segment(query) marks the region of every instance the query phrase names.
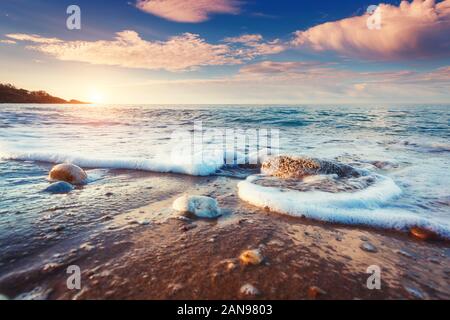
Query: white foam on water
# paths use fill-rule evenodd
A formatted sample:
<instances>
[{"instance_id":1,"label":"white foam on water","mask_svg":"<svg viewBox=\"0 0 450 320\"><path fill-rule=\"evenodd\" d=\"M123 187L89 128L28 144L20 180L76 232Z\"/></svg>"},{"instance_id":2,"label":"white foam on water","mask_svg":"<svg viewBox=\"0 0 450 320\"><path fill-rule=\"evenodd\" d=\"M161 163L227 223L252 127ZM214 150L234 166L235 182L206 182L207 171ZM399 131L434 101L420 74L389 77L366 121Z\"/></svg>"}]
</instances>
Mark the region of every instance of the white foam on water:
<instances>
[{"instance_id":1,"label":"white foam on water","mask_svg":"<svg viewBox=\"0 0 450 320\"><path fill-rule=\"evenodd\" d=\"M84 168L95 168L118 169L139 170L166 173L175 173L199 176L205 176L213 174L224 165L223 160L217 157L203 158L201 160L193 159L179 159L179 161L172 161L170 156L166 157L160 156L151 159L139 158L110 158L94 157L75 155L68 153L38 152L9 152L0 154L0 159L10 160L33 161L39 161L57 164L62 163L71 163Z\"/></svg>"},{"instance_id":2,"label":"white foam on water","mask_svg":"<svg viewBox=\"0 0 450 320\"><path fill-rule=\"evenodd\" d=\"M238 184L238 192L241 199L253 205L263 208L268 207L271 211L296 216L301 216L311 219L334 223L353 225L363 225L404 231L413 226L419 226L433 231L450 240L450 226L432 222L425 217L421 217L416 213L406 210L387 207L389 202L402 194L402 190L397 186L393 180L387 177L376 175L377 182L365 189L355 192L332 193L319 191L313 191L303 192L272 187L266 187L253 183L260 176L251 176Z\"/></svg>"}]
</instances>

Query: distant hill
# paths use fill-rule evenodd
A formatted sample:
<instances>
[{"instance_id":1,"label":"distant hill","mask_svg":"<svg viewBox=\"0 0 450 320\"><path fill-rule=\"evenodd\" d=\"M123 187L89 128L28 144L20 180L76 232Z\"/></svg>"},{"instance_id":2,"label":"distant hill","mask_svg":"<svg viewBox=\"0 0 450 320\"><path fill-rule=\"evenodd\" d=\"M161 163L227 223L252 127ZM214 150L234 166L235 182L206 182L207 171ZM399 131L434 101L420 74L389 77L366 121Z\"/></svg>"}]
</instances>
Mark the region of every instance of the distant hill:
<instances>
[{"instance_id":1,"label":"distant hill","mask_svg":"<svg viewBox=\"0 0 450 320\"><path fill-rule=\"evenodd\" d=\"M52 96L44 91L30 91L23 89L19 89L14 86L10 84L0 84L0 103L32 103L55 104L85 104L87 103L75 100L66 101L66 100L56 97Z\"/></svg>"}]
</instances>

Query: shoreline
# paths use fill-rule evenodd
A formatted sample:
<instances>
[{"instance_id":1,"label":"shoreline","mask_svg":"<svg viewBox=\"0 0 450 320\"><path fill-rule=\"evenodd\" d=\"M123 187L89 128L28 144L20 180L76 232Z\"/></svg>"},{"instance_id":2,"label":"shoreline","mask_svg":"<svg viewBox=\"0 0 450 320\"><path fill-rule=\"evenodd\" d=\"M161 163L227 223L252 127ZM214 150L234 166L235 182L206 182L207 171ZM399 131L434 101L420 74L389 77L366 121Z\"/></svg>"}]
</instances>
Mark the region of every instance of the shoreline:
<instances>
[{"instance_id":1,"label":"shoreline","mask_svg":"<svg viewBox=\"0 0 450 320\"><path fill-rule=\"evenodd\" d=\"M91 230L46 249L41 253L10 266L0 279L0 292L12 298L35 289L41 298L56 299L233 299L310 299L310 287L318 287L325 292L317 299L450 299L450 289L446 285L450 278L450 247L448 241L434 242L422 242L400 232L364 227L337 225L278 214L246 204L238 198L236 184L242 180L223 177L191 177L187 179L178 175L166 175L172 177L171 188L177 192L167 192L151 204L113 217ZM217 199L225 214L217 220L204 220L190 216L182 218L171 209L172 202L182 193L207 195ZM80 265L82 277L82 290L71 291L66 288L67 266ZM249 249L259 249L264 257L263 263L255 266L243 266L238 259L241 252ZM365 286L369 275L365 272L370 265L378 265L381 269L382 290L370 290ZM261 294L247 297L240 292L240 287L251 283ZM378 252L367 252L360 247L368 241ZM139 173L139 179L154 179L155 175Z\"/></svg>"}]
</instances>

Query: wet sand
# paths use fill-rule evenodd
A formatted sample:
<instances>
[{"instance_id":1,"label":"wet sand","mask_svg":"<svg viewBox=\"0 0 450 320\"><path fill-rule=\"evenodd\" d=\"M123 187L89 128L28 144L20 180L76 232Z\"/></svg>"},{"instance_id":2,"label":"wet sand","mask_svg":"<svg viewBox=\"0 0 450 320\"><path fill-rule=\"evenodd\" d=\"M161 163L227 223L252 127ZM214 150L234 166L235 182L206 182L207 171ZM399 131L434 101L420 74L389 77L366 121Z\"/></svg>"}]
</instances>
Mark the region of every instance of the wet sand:
<instances>
[{"instance_id":1,"label":"wet sand","mask_svg":"<svg viewBox=\"0 0 450 320\"><path fill-rule=\"evenodd\" d=\"M35 298L59 299L311 299L310 288L315 286L324 291L316 299L450 299L450 244L446 242L427 242L416 240L407 234L363 227L353 227L323 223L282 215L248 205L238 198L236 185L241 180L224 177L194 177L141 173L132 173L143 185L156 179L165 191L152 198L152 203L144 207L104 219L97 227L60 242L32 256L4 267L0 279L0 292L11 298L32 291ZM172 202L183 193L212 196L217 199L226 215L216 220L204 220L189 216L182 217L171 209ZM82 269L81 290L69 290L65 284L68 276L66 272L68 265L78 265ZM237 258L246 249L259 249L265 258L260 265L243 266ZM365 270L373 264L381 268L381 290L369 290L366 285L368 275ZM243 295L239 288L249 283L257 288L260 294L256 296ZM368 242L377 248L377 253L362 250L361 245ZM114 172L121 175L127 172Z\"/></svg>"}]
</instances>

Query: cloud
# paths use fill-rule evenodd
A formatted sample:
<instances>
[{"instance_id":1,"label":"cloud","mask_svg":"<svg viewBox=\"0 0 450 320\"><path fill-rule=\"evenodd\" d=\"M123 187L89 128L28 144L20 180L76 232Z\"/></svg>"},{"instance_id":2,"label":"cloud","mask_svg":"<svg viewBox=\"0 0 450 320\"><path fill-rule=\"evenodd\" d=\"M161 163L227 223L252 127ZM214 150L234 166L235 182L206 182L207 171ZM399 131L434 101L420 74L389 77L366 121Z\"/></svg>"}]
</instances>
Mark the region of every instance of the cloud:
<instances>
[{"instance_id":1,"label":"cloud","mask_svg":"<svg viewBox=\"0 0 450 320\"><path fill-rule=\"evenodd\" d=\"M245 66L240 69L240 74L287 74L304 72L308 71L312 67L319 65L314 62L296 62L292 61L282 62L266 61L265 61Z\"/></svg>"},{"instance_id":2,"label":"cloud","mask_svg":"<svg viewBox=\"0 0 450 320\"><path fill-rule=\"evenodd\" d=\"M34 36L16 35L15 39L34 42L29 48L52 56L59 60L83 62L99 65L107 65L155 70L162 69L170 71L177 71L190 70L202 66L212 66L243 63L240 57L225 44L209 44L197 34L187 33L170 38L166 41L147 41L142 39L136 31L125 30L116 34L115 40L83 41L71 41L65 42L58 39L50 39Z\"/></svg>"},{"instance_id":3,"label":"cloud","mask_svg":"<svg viewBox=\"0 0 450 320\"><path fill-rule=\"evenodd\" d=\"M364 58L386 60L429 57L450 55L450 43L449 39L450 29L450 0L446 0L437 3L433 0L413 0L412 2L402 1L398 7L387 4L380 4L374 14L379 14L381 19L380 29L369 28L367 24L368 19L374 19L369 14L349 18L333 22L328 22L311 28L305 31L297 31L292 42L293 46L309 47L318 51L334 51L344 55Z\"/></svg>"},{"instance_id":4,"label":"cloud","mask_svg":"<svg viewBox=\"0 0 450 320\"><path fill-rule=\"evenodd\" d=\"M6 37L7 37L14 40L21 41L27 41L36 43L47 44L61 43L63 41L62 40L55 38L49 38L41 37L40 35L36 35L32 34L33 35L27 34L7 34Z\"/></svg>"},{"instance_id":5,"label":"cloud","mask_svg":"<svg viewBox=\"0 0 450 320\"><path fill-rule=\"evenodd\" d=\"M13 40L3 39L5 40L0 40L0 44L16 44L17 42Z\"/></svg>"},{"instance_id":6,"label":"cloud","mask_svg":"<svg viewBox=\"0 0 450 320\"><path fill-rule=\"evenodd\" d=\"M263 40L263 36L259 34L246 34L236 37L229 37L224 39L224 42L233 43L237 43L248 44L257 43Z\"/></svg>"},{"instance_id":7,"label":"cloud","mask_svg":"<svg viewBox=\"0 0 450 320\"><path fill-rule=\"evenodd\" d=\"M237 44L243 46L243 47L239 49L242 56L248 59L252 59L258 56L265 55L269 55L276 54L282 52L288 47L278 39L270 41L264 41L263 35L257 34L246 34L236 37L229 37L222 40L227 43L233 44Z\"/></svg>"},{"instance_id":8,"label":"cloud","mask_svg":"<svg viewBox=\"0 0 450 320\"><path fill-rule=\"evenodd\" d=\"M238 14L240 11L240 6L241 2L236 0L138 0L136 3L136 7L143 11L169 20L178 22L197 23L207 21L212 14Z\"/></svg>"},{"instance_id":9,"label":"cloud","mask_svg":"<svg viewBox=\"0 0 450 320\"><path fill-rule=\"evenodd\" d=\"M59 60L91 63L97 65L107 65L154 70L180 71L193 70L203 66L237 65L249 61L258 56L275 54L284 50L284 46L278 40L264 42L262 36L246 36L238 38L229 38L227 43L213 44L207 42L197 34L187 33L172 37L165 41L149 41L142 39L136 31L126 30L117 33L113 40L82 41L65 41L55 38L46 38L36 35L19 34L7 35L7 37L22 41L34 43L26 48L28 48L54 57Z\"/></svg>"}]
</instances>

